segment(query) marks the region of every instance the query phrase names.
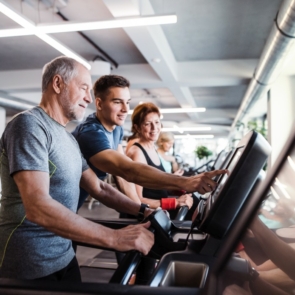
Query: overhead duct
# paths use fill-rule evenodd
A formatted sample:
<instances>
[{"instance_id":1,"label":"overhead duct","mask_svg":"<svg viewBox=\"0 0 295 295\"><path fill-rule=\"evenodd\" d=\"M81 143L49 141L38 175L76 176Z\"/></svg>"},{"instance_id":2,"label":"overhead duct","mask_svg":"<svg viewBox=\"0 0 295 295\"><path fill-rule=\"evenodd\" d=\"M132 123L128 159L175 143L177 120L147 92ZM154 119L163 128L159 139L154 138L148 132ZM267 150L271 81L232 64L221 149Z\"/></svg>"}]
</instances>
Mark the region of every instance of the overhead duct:
<instances>
[{"instance_id":1,"label":"overhead duct","mask_svg":"<svg viewBox=\"0 0 295 295\"><path fill-rule=\"evenodd\" d=\"M279 75L285 62L285 59L293 43L295 36L295 0L285 0L282 4L279 10L270 34L268 38L255 71L244 96L240 107L231 127L231 131L232 133L238 121L243 119L245 115L258 99L269 90L271 83L273 83Z\"/></svg>"}]
</instances>

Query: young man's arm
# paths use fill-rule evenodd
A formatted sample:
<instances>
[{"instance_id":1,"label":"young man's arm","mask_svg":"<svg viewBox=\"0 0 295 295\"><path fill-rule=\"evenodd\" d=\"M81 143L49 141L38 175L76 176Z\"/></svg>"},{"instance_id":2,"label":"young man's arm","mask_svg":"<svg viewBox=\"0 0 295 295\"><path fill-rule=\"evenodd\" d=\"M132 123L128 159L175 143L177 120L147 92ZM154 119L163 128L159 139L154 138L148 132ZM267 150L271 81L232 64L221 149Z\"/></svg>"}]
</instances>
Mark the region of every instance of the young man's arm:
<instances>
[{"instance_id":1,"label":"young man's arm","mask_svg":"<svg viewBox=\"0 0 295 295\"><path fill-rule=\"evenodd\" d=\"M211 179L214 177L221 174L225 174L227 170L218 170L207 172L191 177L186 177L165 173L153 167L140 163L132 161L131 159L115 150L108 149L95 154L88 160L97 168L113 175L119 176L130 182L138 184L144 187L155 189L178 190L184 190L188 192L193 192L197 191L201 194L211 191L216 187L216 183Z\"/></svg>"},{"instance_id":2,"label":"young man's arm","mask_svg":"<svg viewBox=\"0 0 295 295\"><path fill-rule=\"evenodd\" d=\"M69 239L115 249L119 251L126 251L135 249L147 255L153 243L153 235L146 229L150 224L130 226L119 230L113 230L87 220L73 212L52 198L49 194L49 177L48 173L39 171L21 171L14 174L13 177L20 192L26 213L26 218L31 221L59 235ZM113 208L122 210L132 214L137 214L140 206L121 194L110 186L100 181L91 169L87 169L82 176L81 183L87 185L95 197L100 196L101 201L107 204L114 205Z\"/></svg>"}]
</instances>

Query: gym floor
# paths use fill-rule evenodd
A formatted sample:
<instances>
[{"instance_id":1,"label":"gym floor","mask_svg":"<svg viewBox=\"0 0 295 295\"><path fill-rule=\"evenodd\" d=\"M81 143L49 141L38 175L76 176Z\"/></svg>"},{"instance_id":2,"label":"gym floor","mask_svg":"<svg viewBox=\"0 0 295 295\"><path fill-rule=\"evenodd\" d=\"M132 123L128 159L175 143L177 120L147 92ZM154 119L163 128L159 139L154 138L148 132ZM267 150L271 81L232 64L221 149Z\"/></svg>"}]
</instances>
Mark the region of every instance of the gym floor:
<instances>
[{"instance_id":1,"label":"gym floor","mask_svg":"<svg viewBox=\"0 0 295 295\"><path fill-rule=\"evenodd\" d=\"M106 251L93 248L78 246L76 254L78 262L80 266L82 281L85 282L108 283L117 265L116 257L114 252L110 251ZM103 205L97 202L90 203L88 200L83 205L77 213L82 216L87 218L102 219L111 219L118 218L120 213Z\"/></svg>"}]
</instances>

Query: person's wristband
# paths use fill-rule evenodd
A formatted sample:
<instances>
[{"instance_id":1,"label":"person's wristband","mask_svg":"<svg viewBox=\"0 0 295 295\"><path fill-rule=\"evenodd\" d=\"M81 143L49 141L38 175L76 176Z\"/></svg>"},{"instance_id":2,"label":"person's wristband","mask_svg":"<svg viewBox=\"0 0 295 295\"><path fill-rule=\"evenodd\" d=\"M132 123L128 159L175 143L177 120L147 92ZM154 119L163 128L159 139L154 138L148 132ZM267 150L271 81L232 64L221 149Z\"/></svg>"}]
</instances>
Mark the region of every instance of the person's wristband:
<instances>
[{"instance_id":1,"label":"person's wristband","mask_svg":"<svg viewBox=\"0 0 295 295\"><path fill-rule=\"evenodd\" d=\"M163 210L171 210L176 209L177 203L175 198L162 198L161 201L161 206Z\"/></svg>"},{"instance_id":2,"label":"person's wristband","mask_svg":"<svg viewBox=\"0 0 295 295\"><path fill-rule=\"evenodd\" d=\"M144 203L141 203L140 208L138 215L138 219L140 220L144 219L144 213L146 208L149 208L149 205Z\"/></svg>"}]
</instances>

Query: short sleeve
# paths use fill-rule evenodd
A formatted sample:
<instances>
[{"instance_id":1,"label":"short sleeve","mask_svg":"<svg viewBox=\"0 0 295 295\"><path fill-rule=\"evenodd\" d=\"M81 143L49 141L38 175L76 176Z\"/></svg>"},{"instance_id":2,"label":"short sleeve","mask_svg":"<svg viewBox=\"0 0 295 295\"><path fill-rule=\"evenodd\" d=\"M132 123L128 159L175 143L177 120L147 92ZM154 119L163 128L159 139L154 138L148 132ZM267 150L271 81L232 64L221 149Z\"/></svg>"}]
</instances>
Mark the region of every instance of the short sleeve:
<instances>
[{"instance_id":1,"label":"short sleeve","mask_svg":"<svg viewBox=\"0 0 295 295\"><path fill-rule=\"evenodd\" d=\"M90 168L82 154L81 153L82 161L82 172L83 172Z\"/></svg>"},{"instance_id":2,"label":"short sleeve","mask_svg":"<svg viewBox=\"0 0 295 295\"><path fill-rule=\"evenodd\" d=\"M102 130L92 129L93 130L89 130L79 133L75 140L77 140L80 147L82 153L86 160L87 160L91 157L100 152L107 149L111 149L111 147L108 139L106 135Z\"/></svg>"},{"instance_id":3,"label":"short sleeve","mask_svg":"<svg viewBox=\"0 0 295 295\"><path fill-rule=\"evenodd\" d=\"M123 129L120 125L121 129L120 127L120 135L119 144L122 144L124 133Z\"/></svg>"},{"instance_id":4,"label":"short sleeve","mask_svg":"<svg viewBox=\"0 0 295 295\"><path fill-rule=\"evenodd\" d=\"M48 161L48 144L50 139L43 125L33 116L29 116L25 114L20 114L9 123L9 126L4 139L5 143L4 146L9 162L9 168L10 174L23 170L33 170L49 172Z\"/></svg>"}]
</instances>

